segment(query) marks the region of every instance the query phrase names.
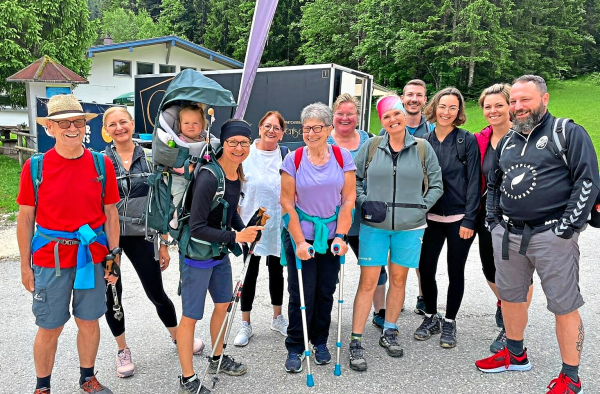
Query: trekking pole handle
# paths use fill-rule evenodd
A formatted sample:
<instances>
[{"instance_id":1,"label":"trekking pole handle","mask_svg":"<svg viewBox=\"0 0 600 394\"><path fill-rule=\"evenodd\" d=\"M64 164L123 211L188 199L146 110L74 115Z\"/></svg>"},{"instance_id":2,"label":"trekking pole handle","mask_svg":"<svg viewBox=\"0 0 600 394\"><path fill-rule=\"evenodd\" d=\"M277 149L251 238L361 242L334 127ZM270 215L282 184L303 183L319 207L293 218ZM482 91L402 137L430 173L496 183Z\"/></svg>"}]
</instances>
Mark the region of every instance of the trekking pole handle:
<instances>
[{"instance_id":1,"label":"trekking pole handle","mask_svg":"<svg viewBox=\"0 0 600 394\"><path fill-rule=\"evenodd\" d=\"M308 247L308 253L310 254L311 258L315 256L315 250L313 246L312 245Z\"/></svg>"},{"instance_id":2,"label":"trekking pole handle","mask_svg":"<svg viewBox=\"0 0 600 394\"><path fill-rule=\"evenodd\" d=\"M341 249L339 245L338 244L334 244L333 246L332 244L333 251L336 255L339 254L339 253Z\"/></svg>"}]
</instances>

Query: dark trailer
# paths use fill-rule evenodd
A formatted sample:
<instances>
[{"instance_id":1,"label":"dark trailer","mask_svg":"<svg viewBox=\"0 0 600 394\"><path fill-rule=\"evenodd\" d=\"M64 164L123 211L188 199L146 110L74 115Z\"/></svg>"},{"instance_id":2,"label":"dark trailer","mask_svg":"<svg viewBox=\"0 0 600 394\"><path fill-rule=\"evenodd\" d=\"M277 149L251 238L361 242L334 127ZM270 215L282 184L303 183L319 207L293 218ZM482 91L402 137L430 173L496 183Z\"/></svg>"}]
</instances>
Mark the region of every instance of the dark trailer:
<instances>
[{"instance_id":1,"label":"dark trailer","mask_svg":"<svg viewBox=\"0 0 600 394\"><path fill-rule=\"evenodd\" d=\"M258 137L258 122L267 111L278 110L286 120L287 129L282 143L293 149L297 146L303 144L300 126L300 112L307 105L314 102L322 102L331 106L338 95L348 93L358 98L361 103L361 110L358 127L363 130L369 130L369 125L373 87L373 76L334 64L324 64L288 67L259 68L254 83L244 119L252 124L253 138ZM136 100L135 109L136 133L152 133L159 105L170 82L176 74L135 75L135 94ZM236 101L240 86L242 70L223 70L221 71L202 71L202 73L233 93ZM215 107L215 120L211 132L217 136L223 122L233 116L235 110Z\"/></svg>"}]
</instances>

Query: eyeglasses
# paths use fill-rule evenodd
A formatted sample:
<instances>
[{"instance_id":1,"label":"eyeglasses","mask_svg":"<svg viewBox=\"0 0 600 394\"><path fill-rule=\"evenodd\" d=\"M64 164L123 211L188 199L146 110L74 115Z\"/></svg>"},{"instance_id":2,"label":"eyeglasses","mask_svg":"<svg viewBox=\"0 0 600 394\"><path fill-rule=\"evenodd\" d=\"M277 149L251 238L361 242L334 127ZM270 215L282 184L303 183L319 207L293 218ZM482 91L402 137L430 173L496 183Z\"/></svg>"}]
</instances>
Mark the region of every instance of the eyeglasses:
<instances>
[{"instance_id":1,"label":"eyeglasses","mask_svg":"<svg viewBox=\"0 0 600 394\"><path fill-rule=\"evenodd\" d=\"M328 127L328 125L317 125L313 126L303 126L302 129L303 134L309 134L311 130L315 133L317 134L321 132L324 127Z\"/></svg>"},{"instance_id":2,"label":"eyeglasses","mask_svg":"<svg viewBox=\"0 0 600 394\"><path fill-rule=\"evenodd\" d=\"M236 147L239 145L244 148L246 148L250 146L251 144L252 143L248 140L241 141L231 140L227 140L225 141L229 147Z\"/></svg>"},{"instance_id":3,"label":"eyeglasses","mask_svg":"<svg viewBox=\"0 0 600 394\"><path fill-rule=\"evenodd\" d=\"M441 104L443 105L438 105L437 108L441 113L446 112L447 109L449 113L457 113L460 107L454 106L446 107L448 106Z\"/></svg>"},{"instance_id":4,"label":"eyeglasses","mask_svg":"<svg viewBox=\"0 0 600 394\"><path fill-rule=\"evenodd\" d=\"M336 112L335 115L337 117L341 118L345 117L349 118L353 117L357 115L355 112L349 113Z\"/></svg>"},{"instance_id":5,"label":"eyeglasses","mask_svg":"<svg viewBox=\"0 0 600 394\"><path fill-rule=\"evenodd\" d=\"M58 120L51 120L56 123L57 123L60 128L63 129L69 129L72 123L76 128L81 128L85 127L86 121L85 119L78 119L73 121L66 120L62 120L56 121Z\"/></svg>"},{"instance_id":6,"label":"eyeglasses","mask_svg":"<svg viewBox=\"0 0 600 394\"><path fill-rule=\"evenodd\" d=\"M282 131L282 128L279 126L274 126L270 124L263 124L262 127L266 129L268 131L272 129L276 132L278 132Z\"/></svg>"}]
</instances>

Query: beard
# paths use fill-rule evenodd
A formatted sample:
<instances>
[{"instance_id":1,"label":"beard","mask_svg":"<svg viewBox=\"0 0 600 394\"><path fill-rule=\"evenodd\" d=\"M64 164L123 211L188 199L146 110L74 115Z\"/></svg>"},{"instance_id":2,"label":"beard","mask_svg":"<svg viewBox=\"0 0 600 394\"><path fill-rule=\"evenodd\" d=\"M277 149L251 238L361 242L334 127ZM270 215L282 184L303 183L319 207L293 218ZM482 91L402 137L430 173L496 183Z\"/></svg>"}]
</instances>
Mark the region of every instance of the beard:
<instances>
[{"instance_id":1,"label":"beard","mask_svg":"<svg viewBox=\"0 0 600 394\"><path fill-rule=\"evenodd\" d=\"M419 103L418 102L414 103L410 103L410 102L406 104L405 103L404 107L408 115L414 115L421 114L422 106L419 107L421 108L417 111L411 111L408 109L408 105L411 104L415 105L419 105Z\"/></svg>"},{"instance_id":2,"label":"beard","mask_svg":"<svg viewBox=\"0 0 600 394\"><path fill-rule=\"evenodd\" d=\"M517 111L511 113L513 120L513 129L520 133L529 133L536 125L540 123L545 113L545 107L542 103L537 109L531 110L529 115L526 119L522 120L518 120L516 116L517 112L518 112L520 115L521 111Z\"/></svg>"}]
</instances>

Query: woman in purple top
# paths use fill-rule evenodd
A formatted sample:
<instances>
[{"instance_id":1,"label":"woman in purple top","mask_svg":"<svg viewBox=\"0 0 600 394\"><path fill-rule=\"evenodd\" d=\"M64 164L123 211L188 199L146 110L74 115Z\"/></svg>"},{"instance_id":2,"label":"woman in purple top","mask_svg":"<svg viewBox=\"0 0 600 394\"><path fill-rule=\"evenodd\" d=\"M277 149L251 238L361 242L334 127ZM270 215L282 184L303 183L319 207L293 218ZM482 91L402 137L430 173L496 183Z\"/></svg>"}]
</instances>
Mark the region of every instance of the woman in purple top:
<instances>
[{"instance_id":1,"label":"woman in purple top","mask_svg":"<svg viewBox=\"0 0 600 394\"><path fill-rule=\"evenodd\" d=\"M356 198L355 181L355 166L350 152L345 149L329 145L326 141L332 130L333 116L331 109L322 103L314 103L304 108L301 114L303 137L306 146L288 155L283 161L281 171L281 198L282 212L289 215L289 221L286 227L288 231L284 244L286 260L288 264L289 320L286 342L288 357L285 364L286 372L301 372L304 348L298 278L295 262L296 257L302 260L302 271L308 333L308 338L314 347L315 363L322 365L331 362L331 356L326 345L328 338L333 300L339 268L339 257L333 254L332 245L340 245L339 255L344 255L348 250L347 237L352 221L352 212ZM312 258L308 251L311 245L317 253Z\"/></svg>"}]
</instances>

